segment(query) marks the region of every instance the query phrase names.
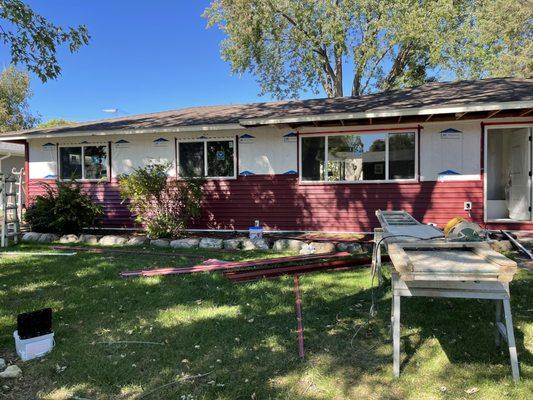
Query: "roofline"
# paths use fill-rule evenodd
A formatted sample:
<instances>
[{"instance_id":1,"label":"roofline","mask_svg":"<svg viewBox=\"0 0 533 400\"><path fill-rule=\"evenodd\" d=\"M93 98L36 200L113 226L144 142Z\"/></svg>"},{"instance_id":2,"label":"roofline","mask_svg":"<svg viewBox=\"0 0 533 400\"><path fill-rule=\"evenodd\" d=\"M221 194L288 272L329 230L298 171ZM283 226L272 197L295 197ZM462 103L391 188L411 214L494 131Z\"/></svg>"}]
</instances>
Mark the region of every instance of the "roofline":
<instances>
[{"instance_id":1,"label":"roofline","mask_svg":"<svg viewBox=\"0 0 533 400\"><path fill-rule=\"evenodd\" d=\"M513 102L489 103L473 103L468 105L441 107L429 107L397 109L378 111L370 111L354 113L333 113L275 118L258 118L242 119L238 122L244 126L248 126L313 122L356 119L393 117L423 115L442 114L504 110L533 108L533 101L515 101Z\"/></svg>"},{"instance_id":2,"label":"roofline","mask_svg":"<svg viewBox=\"0 0 533 400\"><path fill-rule=\"evenodd\" d=\"M51 132L47 133L32 133L0 136L0 141L8 141L30 139L39 139L43 138L50 139L60 137L93 136L122 135L148 134L189 132L200 131L226 130L245 129L241 124L214 124L212 125L192 125L167 128L132 129L98 130L100 131L74 131L55 133Z\"/></svg>"}]
</instances>

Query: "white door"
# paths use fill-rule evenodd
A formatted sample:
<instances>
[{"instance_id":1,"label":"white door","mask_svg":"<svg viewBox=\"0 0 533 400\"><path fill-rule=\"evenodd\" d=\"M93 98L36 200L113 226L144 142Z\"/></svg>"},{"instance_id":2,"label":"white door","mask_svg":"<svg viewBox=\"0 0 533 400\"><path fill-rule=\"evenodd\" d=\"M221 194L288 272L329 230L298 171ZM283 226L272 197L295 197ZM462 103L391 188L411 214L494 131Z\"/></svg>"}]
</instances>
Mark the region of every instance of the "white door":
<instances>
[{"instance_id":1,"label":"white door","mask_svg":"<svg viewBox=\"0 0 533 400\"><path fill-rule=\"evenodd\" d=\"M509 218L515 220L531 220L530 203L530 168L531 170L529 131L528 129L517 129L507 135L509 142L509 165L508 198L508 202Z\"/></svg>"}]
</instances>

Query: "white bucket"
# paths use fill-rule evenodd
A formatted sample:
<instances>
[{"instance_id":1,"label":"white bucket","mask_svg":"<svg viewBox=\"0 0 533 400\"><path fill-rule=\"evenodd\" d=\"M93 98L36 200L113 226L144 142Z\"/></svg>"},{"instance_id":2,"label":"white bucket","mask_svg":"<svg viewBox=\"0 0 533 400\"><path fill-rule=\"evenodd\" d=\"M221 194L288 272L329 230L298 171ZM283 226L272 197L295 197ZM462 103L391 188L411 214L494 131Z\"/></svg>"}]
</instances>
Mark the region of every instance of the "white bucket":
<instances>
[{"instance_id":1,"label":"white bucket","mask_svg":"<svg viewBox=\"0 0 533 400\"><path fill-rule=\"evenodd\" d=\"M54 333L52 333L27 339L19 339L18 331L14 331L13 335L15 339L16 351L20 358L24 361L26 361L40 357L41 357L48 353L53 349L54 345Z\"/></svg>"}]
</instances>

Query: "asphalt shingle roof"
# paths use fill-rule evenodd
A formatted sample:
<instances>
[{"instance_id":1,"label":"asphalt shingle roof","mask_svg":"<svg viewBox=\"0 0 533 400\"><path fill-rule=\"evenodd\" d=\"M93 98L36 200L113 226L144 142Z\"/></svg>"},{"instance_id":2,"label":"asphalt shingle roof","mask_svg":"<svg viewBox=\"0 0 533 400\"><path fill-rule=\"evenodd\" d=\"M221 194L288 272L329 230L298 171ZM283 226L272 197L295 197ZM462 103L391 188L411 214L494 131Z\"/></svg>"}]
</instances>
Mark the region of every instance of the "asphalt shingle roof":
<instances>
[{"instance_id":1,"label":"asphalt shingle roof","mask_svg":"<svg viewBox=\"0 0 533 400\"><path fill-rule=\"evenodd\" d=\"M477 104L501 103L519 101L533 101L533 78L524 79L514 78L491 78L490 79L450 82L429 83L418 87L388 91L364 96L271 102L195 107L95 121L77 123L66 126L43 129L34 129L17 132L8 132L0 135L11 136L18 134L28 135L41 133L48 134L73 132L88 133L96 131L169 128L184 126L226 124L236 124L243 120L253 118L273 118L318 115L332 113L354 113L403 109L414 109L426 107L442 107Z\"/></svg>"}]
</instances>

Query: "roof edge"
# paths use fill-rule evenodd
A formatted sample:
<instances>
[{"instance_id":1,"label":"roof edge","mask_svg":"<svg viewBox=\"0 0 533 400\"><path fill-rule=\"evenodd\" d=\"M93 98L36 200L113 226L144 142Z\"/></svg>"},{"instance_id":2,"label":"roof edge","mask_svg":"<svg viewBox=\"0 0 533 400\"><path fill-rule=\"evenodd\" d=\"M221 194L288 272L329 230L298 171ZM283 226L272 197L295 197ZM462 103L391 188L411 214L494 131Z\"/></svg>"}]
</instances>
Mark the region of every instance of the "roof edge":
<instances>
[{"instance_id":1,"label":"roof edge","mask_svg":"<svg viewBox=\"0 0 533 400\"><path fill-rule=\"evenodd\" d=\"M192 132L196 131L200 132L211 131L221 131L225 130L246 129L245 127L239 124L215 124L211 125L193 125L168 128L130 129L103 130L95 131L78 131L60 132L34 133L10 135L0 136L0 142L7 141L30 139L39 139L43 138L50 139L60 137L91 136L122 135L149 134L177 133L182 132Z\"/></svg>"},{"instance_id":2,"label":"roof edge","mask_svg":"<svg viewBox=\"0 0 533 400\"><path fill-rule=\"evenodd\" d=\"M485 103L473 103L468 105L464 105L440 107L401 108L389 110L368 111L355 113L327 113L321 114L271 118L258 118L242 119L238 121L241 125L246 127L262 125L269 125L327 121L340 120L346 120L372 118L379 118L422 115L443 114L473 112L486 111L507 110L529 108L533 108L533 101L515 101L513 102Z\"/></svg>"}]
</instances>

